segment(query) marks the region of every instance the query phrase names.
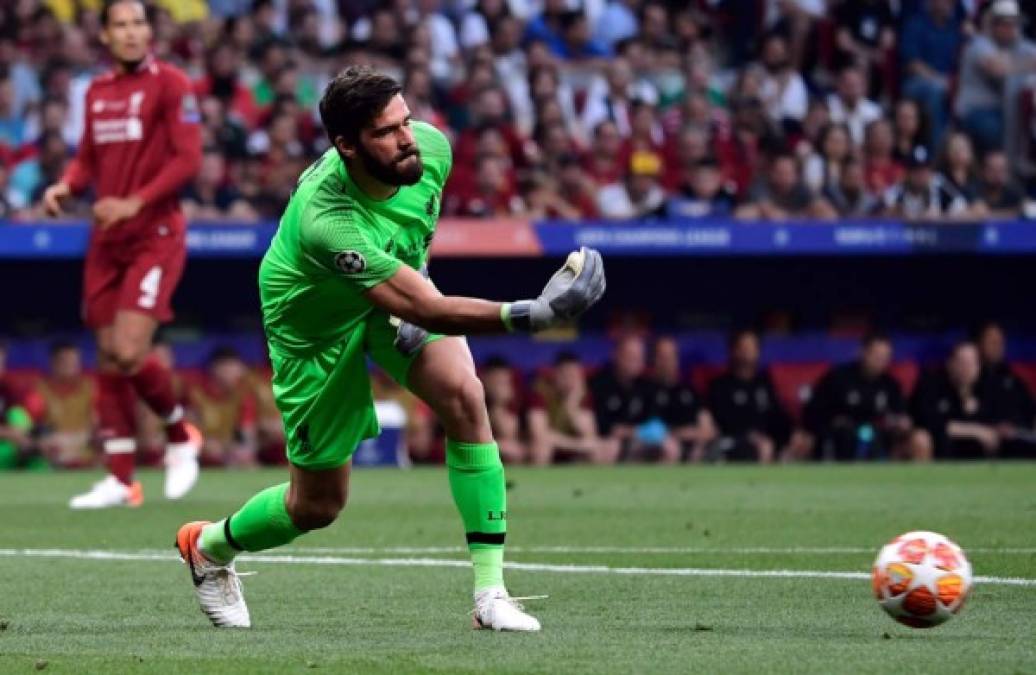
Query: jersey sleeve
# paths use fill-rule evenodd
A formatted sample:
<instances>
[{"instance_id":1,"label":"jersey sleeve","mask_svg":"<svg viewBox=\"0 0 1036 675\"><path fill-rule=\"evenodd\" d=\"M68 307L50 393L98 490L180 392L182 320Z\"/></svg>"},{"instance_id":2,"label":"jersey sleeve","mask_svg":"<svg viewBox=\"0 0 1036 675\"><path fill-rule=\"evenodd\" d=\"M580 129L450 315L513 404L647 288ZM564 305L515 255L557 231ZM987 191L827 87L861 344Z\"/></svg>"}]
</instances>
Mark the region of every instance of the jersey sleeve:
<instances>
[{"instance_id":1,"label":"jersey sleeve","mask_svg":"<svg viewBox=\"0 0 1036 675\"><path fill-rule=\"evenodd\" d=\"M432 125L425 122L414 122L414 131L425 167L432 172L441 191L445 185L452 168L453 155L449 140L441 131Z\"/></svg>"},{"instance_id":2,"label":"jersey sleeve","mask_svg":"<svg viewBox=\"0 0 1036 675\"><path fill-rule=\"evenodd\" d=\"M163 116L161 124L165 126L171 146L168 153L168 158L161 171L137 191L137 196L149 204L175 196L199 171L202 157L201 117L198 103L189 79L178 71L168 71L164 80Z\"/></svg>"},{"instance_id":3,"label":"jersey sleeve","mask_svg":"<svg viewBox=\"0 0 1036 675\"><path fill-rule=\"evenodd\" d=\"M304 215L300 231L300 243L303 251L309 260L325 271L338 275L346 283L353 286L360 292L368 290L392 277L403 263L399 260L389 255L373 242L365 230L364 224L356 213L343 206L333 210L324 209Z\"/></svg>"}]
</instances>

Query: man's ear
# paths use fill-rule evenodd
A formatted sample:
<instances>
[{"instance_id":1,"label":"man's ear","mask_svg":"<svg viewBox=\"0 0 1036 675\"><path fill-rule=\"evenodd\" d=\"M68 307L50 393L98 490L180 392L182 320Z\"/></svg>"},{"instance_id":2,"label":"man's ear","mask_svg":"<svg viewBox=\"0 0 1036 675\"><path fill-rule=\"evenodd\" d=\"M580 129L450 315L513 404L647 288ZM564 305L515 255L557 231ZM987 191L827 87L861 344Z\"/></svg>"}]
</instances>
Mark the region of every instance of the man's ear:
<instances>
[{"instance_id":1,"label":"man's ear","mask_svg":"<svg viewBox=\"0 0 1036 675\"><path fill-rule=\"evenodd\" d=\"M108 47L110 43L110 39L108 33L107 28L102 28L99 34L99 40L104 47Z\"/></svg>"},{"instance_id":2,"label":"man's ear","mask_svg":"<svg viewBox=\"0 0 1036 675\"><path fill-rule=\"evenodd\" d=\"M343 158L350 160L355 156L356 152L355 147L347 142L343 136L337 136L334 140L334 144L337 149Z\"/></svg>"}]
</instances>

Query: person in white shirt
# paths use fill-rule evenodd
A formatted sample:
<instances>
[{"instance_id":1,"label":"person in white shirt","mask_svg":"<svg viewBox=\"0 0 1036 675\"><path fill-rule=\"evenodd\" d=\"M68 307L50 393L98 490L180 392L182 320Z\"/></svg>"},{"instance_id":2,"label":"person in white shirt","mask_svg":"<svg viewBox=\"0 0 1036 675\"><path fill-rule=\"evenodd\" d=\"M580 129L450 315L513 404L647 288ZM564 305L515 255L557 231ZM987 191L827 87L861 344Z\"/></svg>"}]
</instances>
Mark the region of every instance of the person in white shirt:
<instances>
[{"instance_id":1,"label":"person in white shirt","mask_svg":"<svg viewBox=\"0 0 1036 675\"><path fill-rule=\"evenodd\" d=\"M790 56L786 38L781 33L771 33L764 40L761 52L762 66L765 72L760 89L760 96L764 102L768 113L773 121L779 124L787 120L801 122L806 114L809 102L808 90L802 76L794 69Z\"/></svg>"},{"instance_id":2,"label":"person in white shirt","mask_svg":"<svg viewBox=\"0 0 1036 675\"><path fill-rule=\"evenodd\" d=\"M882 117L882 110L879 105L865 97L866 81L863 71L855 66L848 66L839 73L836 93L828 97L828 105L831 122L841 122L848 125L854 144L861 145L864 139L866 127L869 123Z\"/></svg>"}]
</instances>

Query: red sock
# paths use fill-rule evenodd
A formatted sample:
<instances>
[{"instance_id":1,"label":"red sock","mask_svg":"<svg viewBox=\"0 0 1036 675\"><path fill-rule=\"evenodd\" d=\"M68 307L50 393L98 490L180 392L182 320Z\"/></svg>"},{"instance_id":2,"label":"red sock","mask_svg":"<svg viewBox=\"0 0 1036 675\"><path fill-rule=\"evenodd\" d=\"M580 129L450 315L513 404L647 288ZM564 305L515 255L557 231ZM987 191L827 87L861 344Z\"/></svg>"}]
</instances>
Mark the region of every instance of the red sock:
<instances>
[{"instance_id":1,"label":"red sock","mask_svg":"<svg viewBox=\"0 0 1036 675\"><path fill-rule=\"evenodd\" d=\"M120 374L102 373L97 377L98 393L96 402L100 426L99 433L106 456L109 470L117 479L127 485L132 484L135 462L136 441L135 436L135 395L131 384L128 379Z\"/></svg>"},{"instance_id":2,"label":"red sock","mask_svg":"<svg viewBox=\"0 0 1036 675\"><path fill-rule=\"evenodd\" d=\"M173 390L171 373L153 356L147 358L138 372L130 377L131 382L137 393L145 402L166 424L167 440L172 443L186 442L189 438L183 416L183 412L177 401Z\"/></svg>"}]
</instances>

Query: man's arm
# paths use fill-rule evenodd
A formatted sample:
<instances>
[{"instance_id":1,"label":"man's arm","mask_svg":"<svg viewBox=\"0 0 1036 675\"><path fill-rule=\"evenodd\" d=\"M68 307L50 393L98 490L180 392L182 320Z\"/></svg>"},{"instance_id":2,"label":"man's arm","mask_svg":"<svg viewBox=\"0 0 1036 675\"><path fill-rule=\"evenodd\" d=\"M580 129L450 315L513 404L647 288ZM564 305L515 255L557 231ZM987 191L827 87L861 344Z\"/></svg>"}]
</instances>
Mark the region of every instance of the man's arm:
<instances>
[{"instance_id":1,"label":"man's arm","mask_svg":"<svg viewBox=\"0 0 1036 675\"><path fill-rule=\"evenodd\" d=\"M557 323L576 318L601 298L606 286L602 259L597 251L585 248L570 255L564 266L555 273L537 299L503 303L467 297L443 295L418 272L402 264L392 276L366 291L366 296L375 306L404 321L434 332L457 335L543 330Z\"/></svg>"},{"instance_id":2,"label":"man's arm","mask_svg":"<svg viewBox=\"0 0 1036 675\"><path fill-rule=\"evenodd\" d=\"M177 73L170 80L170 90L166 100L165 117L163 121L172 144L170 154L161 171L135 193L145 206L177 194L181 188L195 176L200 168L202 157L200 115L197 101L187 77Z\"/></svg>"}]
</instances>

